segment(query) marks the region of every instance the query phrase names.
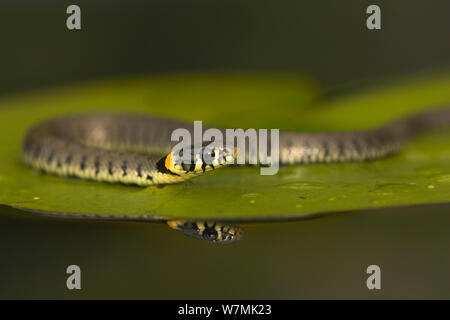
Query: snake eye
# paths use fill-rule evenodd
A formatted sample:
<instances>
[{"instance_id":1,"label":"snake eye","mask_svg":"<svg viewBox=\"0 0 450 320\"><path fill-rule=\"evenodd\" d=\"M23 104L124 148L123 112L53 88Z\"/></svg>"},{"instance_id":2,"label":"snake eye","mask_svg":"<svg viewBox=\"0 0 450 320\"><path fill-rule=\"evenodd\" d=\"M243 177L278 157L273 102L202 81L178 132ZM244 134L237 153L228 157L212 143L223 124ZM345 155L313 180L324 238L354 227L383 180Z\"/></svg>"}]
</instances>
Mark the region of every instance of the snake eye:
<instances>
[{"instance_id":1,"label":"snake eye","mask_svg":"<svg viewBox=\"0 0 450 320\"><path fill-rule=\"evenodd\" d=\"M203 239L207 241L213 241L217 240L217 238L218 234L216 230L211 228L208 228L204 230L203 235Z\"/></svg>"}]
</instances>

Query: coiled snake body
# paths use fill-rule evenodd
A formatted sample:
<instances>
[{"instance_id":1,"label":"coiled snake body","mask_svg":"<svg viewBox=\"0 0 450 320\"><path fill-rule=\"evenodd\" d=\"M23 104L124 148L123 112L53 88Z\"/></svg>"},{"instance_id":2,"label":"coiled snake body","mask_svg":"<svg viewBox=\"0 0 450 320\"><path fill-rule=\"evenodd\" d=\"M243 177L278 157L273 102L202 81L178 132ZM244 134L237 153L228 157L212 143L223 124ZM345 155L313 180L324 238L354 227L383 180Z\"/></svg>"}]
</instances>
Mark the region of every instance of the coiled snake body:
<instances>
[{"instance_id":1,"label":"coiled snake body","mask_svg":"<svg viewBox=\"0 0 450 320\"><path fill-rule=\"evenodd\" d=\"M50 120L34 127L27 133L23 145L23 161L36 169L62 176L72 176L80 178L113 183L135 184L141 186L175 183L180 182L233 161L225 152L221 164L191 166L177 165L171 149L175 143L170 141L171 134L175 129L184 128L193 133L193 125L175 120L150 116L115 114L98 114L71 116ZM368 160L383 157L398 150L414 135L423 131L450 124L450 108L445 108L410 116L371 130L360 131L318 133L279 132L279 161L281 165ZM224 243L236 241L241 237L242 233L238 227L226 224L200 221L168 221L168 225L189 235L213 242Z\"/></svg>"}]
</instances>

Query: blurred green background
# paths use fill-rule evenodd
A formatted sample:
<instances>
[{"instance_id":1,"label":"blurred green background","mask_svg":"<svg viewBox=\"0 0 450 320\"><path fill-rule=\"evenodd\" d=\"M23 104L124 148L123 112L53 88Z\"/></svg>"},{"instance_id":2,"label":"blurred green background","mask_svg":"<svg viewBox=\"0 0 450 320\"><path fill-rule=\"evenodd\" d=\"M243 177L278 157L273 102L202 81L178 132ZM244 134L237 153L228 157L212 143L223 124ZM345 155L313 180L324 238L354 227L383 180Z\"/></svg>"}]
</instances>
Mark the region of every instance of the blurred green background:
<instances>
[{"instance_id":1,"label":"blurred green background","mask_svg":"<svg viewBox=\"0 0 450 320\"><path fill-rule=\"evenodd\" d=\"M181 235L160 224L128 222L107 222L61 219L35 216L0 206L0 298L248 298L450 298L449 252L450 234L446 231L450 221L450 206L446 204L350 213L294 222L246 225L246 240L233 245L216 247ZM3 0L0 4L1 67L0 98L85 80L142 74L174 74L203 71L249 71L298 73L309 77L323 88L323 95L329 98L415 74L448 70L450 65L450 43L447 39L450 26L448 1L376 1L382 12L382 30L370 31L365 28L366 9L373 1L203 1L80 1L25 1ZM77 3L82 9L82 31L68 31L65 26L66 6ZM67 291L65 269L70 264L78 264L82 270L82 291ZM382 269L382 290L374 292L365 287L366 267L377 263Z\"/></svg>"}]
</instances>

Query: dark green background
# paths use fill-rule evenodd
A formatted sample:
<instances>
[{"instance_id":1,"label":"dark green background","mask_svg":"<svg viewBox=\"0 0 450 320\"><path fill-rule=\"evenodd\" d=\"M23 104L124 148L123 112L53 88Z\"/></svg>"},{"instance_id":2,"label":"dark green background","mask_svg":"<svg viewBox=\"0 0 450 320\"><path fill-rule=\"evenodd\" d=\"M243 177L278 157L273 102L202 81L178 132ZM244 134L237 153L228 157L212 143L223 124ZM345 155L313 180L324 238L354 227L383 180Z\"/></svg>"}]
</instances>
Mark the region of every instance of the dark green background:
<instances>
[{"instance_id":1,"label":"dark green background","mask_svg":"<svg viewBox=\"0 0 450 320\"><path fill-rule=\"evenodd\" d=\"M253 71L297 73L308 76L323 87L325 97L341 95L360 88L383 83L386 79L407 78L410 74L447 70L450 62L449 19L450 5L448 1L224 1L25 1L3 0L0 4L0 96L17 95L32 90L92 79L142 74L182 73L194 71ZM449 255L449 204L343 214L305 221L247 225L245 240L234 245L218 247L185 237L160 224L69 220L34 216L4 207L0 207L0 298L336 298L450 298ZM365 288L365 270L369 264L379 264L382 270L382 291L372 292ZM65 289L65 269L70 264L78 264L82 270L82 291L75 292ZM382 31L368 31L365 26L365 8L374 3L382 7ZM82 10L82 31L68 31L65 26L65 9L70 4L79 4Z\"/></svg>"}]
</instances>

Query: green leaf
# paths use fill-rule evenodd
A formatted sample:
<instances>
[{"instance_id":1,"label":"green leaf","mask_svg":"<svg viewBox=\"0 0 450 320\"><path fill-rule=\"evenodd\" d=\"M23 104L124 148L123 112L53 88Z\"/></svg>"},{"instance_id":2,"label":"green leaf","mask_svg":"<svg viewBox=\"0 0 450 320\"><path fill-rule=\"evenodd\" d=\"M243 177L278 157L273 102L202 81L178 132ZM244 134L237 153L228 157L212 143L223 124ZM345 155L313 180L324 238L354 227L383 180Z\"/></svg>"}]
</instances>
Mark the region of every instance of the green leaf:
<instances>
[{"instance_id":1,"label":"green leaf","mask_svg":"<svg viewBox=\"0 0 450 320\"><path fill-rule=\"evenodd\" d=\"M203 120L204 124L215 126L310 131L347 130L369 128L417 110L429 108L450 101L450 75L411 81L322 103L317 100L318 89L303 79L292 76L232 75L185 75L179 76L114 80L13 97L0 102L0 204L47 213L126 219L200 218L227 220L250 220L291 218L336 211L450 201L450 136L448 131L435 132L416 138L400 153L378 161L359 163L327 164L284 167L275 176L261 176L258 167L236 167L221 169L178 185L156 186L145 188L68 179L36 172L21 163L19 158L21 139L30 126L49 117L73 113L109 110L113 111L146 112L189 120Z\"/></svg>"}]
</instances>

